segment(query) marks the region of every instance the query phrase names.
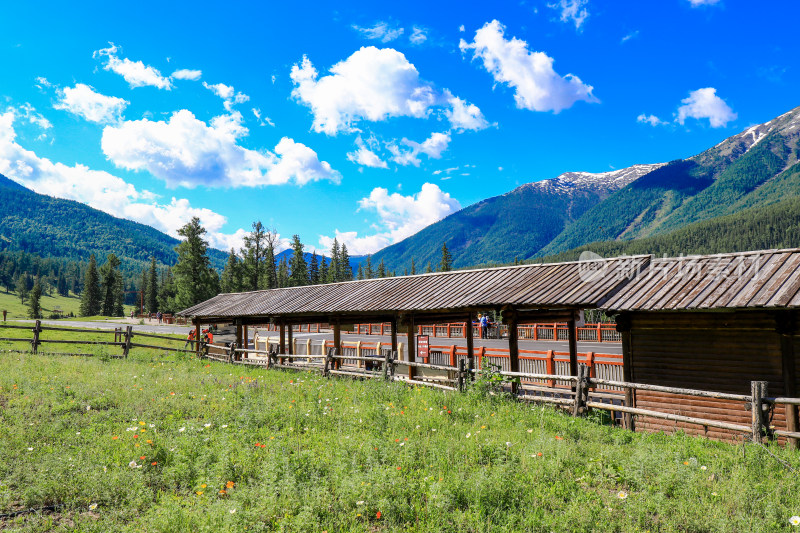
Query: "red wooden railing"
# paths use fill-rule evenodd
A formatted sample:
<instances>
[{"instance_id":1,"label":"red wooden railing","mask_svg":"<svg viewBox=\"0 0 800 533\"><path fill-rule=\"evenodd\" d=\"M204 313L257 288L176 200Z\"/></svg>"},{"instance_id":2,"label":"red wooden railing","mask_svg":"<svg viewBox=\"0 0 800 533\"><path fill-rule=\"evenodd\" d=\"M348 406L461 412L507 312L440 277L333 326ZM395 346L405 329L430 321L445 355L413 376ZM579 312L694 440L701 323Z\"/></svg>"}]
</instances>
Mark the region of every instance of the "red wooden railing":
<instances>
[{"instance_id":1,"label":"red wooden railing","mask_svg":"<svg viewBox=\"0 0 800 533\"><path fill-rule=\"evenodd\" d=\"M566 323L548 323L544 324L523 324L518 326L518 338L524 340L543 340L564 341L568 339L568 327ZM578 340L586 342L620 342L620 336L614 323L595 323L582 326L577 328ZM418 335L426 335L437 338L466 338L466 323L460 322L458 323L450 323L418 326ZM391 334L391 324L386 323L378 324L354 324L353 334L370 334L387 335ZM488 336L492 338L508 336L508 327L503 324L492 324ZM473 324L473 337L480 338L480 329L477 324Z\"/></svg>"}]
</instances>

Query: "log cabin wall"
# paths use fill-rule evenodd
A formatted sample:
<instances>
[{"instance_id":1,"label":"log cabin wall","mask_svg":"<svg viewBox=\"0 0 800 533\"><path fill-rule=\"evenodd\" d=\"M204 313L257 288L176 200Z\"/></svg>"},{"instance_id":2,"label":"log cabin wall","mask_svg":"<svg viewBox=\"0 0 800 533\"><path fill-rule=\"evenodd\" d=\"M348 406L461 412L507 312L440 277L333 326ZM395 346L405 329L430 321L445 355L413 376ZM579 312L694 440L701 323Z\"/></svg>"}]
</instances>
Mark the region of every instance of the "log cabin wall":
<instances>
[{"instance_id":1,"label":"log cabin wall","mask_svg":"<svg viewBox=\"0 0 800 533\"><path fill-rule=\"evenodd\" d=\"M784 395L780 336L776 328L776 313L765 311L710 312L690 311L664 312L630 312L632 373L631 380L635 382L749 395L751 380L767 380L770 396ZM691 397L647 391L636 391L634 403L637 407L694 417L721 420L749 427L751 415L742 402ZM739 440L740 436L730 431L639 416L636 423L637 430L673 432L682 430L690 434L731 441ZM786 429L785 412L782 407L773 410L772 425L780 429ZM795 353L800 353L800 337L794 335ZM796 375L800 375L800 363L795 356Z\"/></svg>"}]
</instances>

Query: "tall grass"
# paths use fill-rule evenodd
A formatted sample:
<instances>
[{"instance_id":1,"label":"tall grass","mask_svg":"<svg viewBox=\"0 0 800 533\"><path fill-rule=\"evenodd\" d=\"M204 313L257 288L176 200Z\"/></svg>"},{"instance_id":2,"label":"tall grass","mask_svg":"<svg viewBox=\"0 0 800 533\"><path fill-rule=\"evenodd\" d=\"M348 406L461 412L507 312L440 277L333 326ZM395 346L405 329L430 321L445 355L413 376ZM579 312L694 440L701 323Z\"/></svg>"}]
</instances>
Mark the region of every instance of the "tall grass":
<instances>
[{"instance_id":1,"label":"tall grass","mask_svg":"<svg viewBox=\"0 0 800 533\"><path fill-rule=\"evenodd\" d=\"M634 434L589 420L575 419L550 408L519 403L473 391L460 395L390 383L327 379L318 375L240 367L136 349L127 361L0 352L0 512L58 504L57 511L0 519L0 528L15 531L77 530L84 531L777 531L790 529L789 517L800 514L800 479L760 448L735 446L681 435ZM796 469L800 468L798 452L777 448L770 450Z\"/></svg>"}]
</instances>

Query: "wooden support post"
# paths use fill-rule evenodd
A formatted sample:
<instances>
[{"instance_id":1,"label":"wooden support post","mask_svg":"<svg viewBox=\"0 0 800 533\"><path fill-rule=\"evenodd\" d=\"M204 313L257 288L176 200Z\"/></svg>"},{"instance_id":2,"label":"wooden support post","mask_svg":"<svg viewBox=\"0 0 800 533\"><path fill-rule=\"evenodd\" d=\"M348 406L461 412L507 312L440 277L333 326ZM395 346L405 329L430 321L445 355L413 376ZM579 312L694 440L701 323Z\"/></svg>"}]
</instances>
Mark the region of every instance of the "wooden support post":
<instances>
[{"instance_id":1,"label":"wooden support post","mask_svg":"<svg viewBox=\"0 0 800 533\"><path fill-rule=\"evenodd\" d=\"M753 443L761 443L765 426L763 406L764 406L763 398L767 395L767 381L751 381L751 394L752 398L751 407L751 422L752 432L751 439Z\"/></svg>"},{"instance_id":2,"label":"wooden support post","mask_svg":"<svg viewBox=\"0 0 800 533\"><path fill-rule=\"evenodd\" d=\"M793 337L795 330L795 315L788 313L779 313L776 317L776 323L777 329L780 339L782 362L782 372L785 397L797 397L797 388L796 367ZM786 430L790 432L798 432L798 407L794 405L785 405ZM791 448L796 449L800 448L800 440L793 438L788 438L788 444Z\"/></svg>"},{"instance_id":3,"label":"wooden support post","mask_svg":"<svg viewBox=\"0 0 800 533\"><path fill-rule=\"evenodd\" d=\"M623 382L633 382L634 378L632 364L631 335L631 320L629 315L625 314L619 314L616 318L616 329L620 334L622 347L623 363ZM624 392L624 405L627 407L635 407L635 391L627 387ZM623 413L623 419L624 427L635 432L635 425L632 413Z\"/></svg>"},{"instance_id":4,"label":"wooden support post","mask_svg":"<svg viewBox=\"0 0 800 533\"><path fill-rule=\"evenodd\" d=\"M415 362L416 349L415 334L415 329L413 315L409 315L407 327L408 327L407 340L408 344L407 357L407 362ZM408 378L413 379L415 375L415 368L410 366L408 368Z\"/></svg>"},{"instance_id":5,"label":"wooden support post","mask_svg":"<svg viewBox=\"0 0 800 533\"><path fill-rule=\"evenodd\" d=\"M249 348L249 335L248 326L244 324L243 329L243 338L244 344L242 348L246 350ZM242 358L247 360L248 356L248 352L246 351L242 353Z\"/></svg>"},{"instance_id":6,"label":"wooden support post","mask_svg":"<svg viewBox=\"0 0 800 533\"><path fill-rule=\"evenodd\" d=\"M334 362L331 356L333 355L335 348L329 348L326 354L323 373L323 376L328 377L331 367Z\"/></svg>"},{"instance_id":7,"label":"wooden support post","mask_svg":"<svg viewBox=\"0 0 800 533\"><path fill-rule=\"evenodd\" d=\"M294 355L294 347L293 326L289 325L287 329L288 340L287 345L288 352L290 355Z\"/></svg>"},{"instance_id":8,"label":"wooden support post","mask_svg":"<svg viewBox=\"0 0 800 533\"><path fill-rule=\"evenodd\" d=\"M503 317L507 323L509 333L508 338L510 369L511 372L519 372L519 351L518 342L517 319L516 312L512 309L504 312ZM518 385L516 381L511 382L511 390L512 394L518 394Z\"/></svg>"},{"instance_id":9,"label":"wooden support post","mask_svg":"<svg viewBox=\"0 0 800 533\"><path fill-rule=\"evenodd\" d=\"M333 324L333 345L334 355L341 355L341 326L340 321L337 317ZM337 368L341 366L341 360L334 360L334 367Z\"/></svg>"},{"instance_id":10,"label":"wooden support post","mask_svg":"<svg viewBox=\"0 0 800 533\"><path fill-rule=\"evenodd\" d=\"M236 319L235 323L236 327L235 333L236 331L235 348L243 348L243 327L241 319ZM230 359L233 361L238 359L236 351L232 351Z\"/></svg>"},{"instance_id":11,"label":"wooden support post","mask_svg":"<svg viewBox=\"0 0 800 533\"><path fill-rule=\"evenodd\" d=\"M458 390L463 393L465 386L465 369L466 367L464 358L458 361Z\"/></svg>"},{"instance_id":12,"label":"wooden support post","mask_svg":"<svg viewBox=\"0 0 800 533\"><path fill-rule=\"evenodd\" d=\"M312 347L311 338L309 337L306 342L306 355L311 355L312 349Z\"/></svg>"},{"instance_id":13,"label":"wooden support post","mask_svg":"<svg viewBox=\"0 0 800 533\"><path fill-rule=\"evenodd\" d=\"M589 372L588 367L584 365L580 365L578 369L578 379L576 385L573 409L573 416L580 417L585 416L587 411L586 404L588 400L589 384Z\"/></svg>"},{"instance_id":14,"label":"wooden support post","mask_svg":"<svg viewBox=\"0 0 800 533\"><path fill-rule=\"evenodd\" d=\"M555 356L553 350L548 350L546 356L546 374L551 375L555 375ZM550 379L552 380L548 380L548 386L552 388L555 387L555 380Z\"/></svg>"},{"instance_id":15,"label":"wooden support post","mask_svg":"<svg viewBox=\"0 0 800 533\"><path fill-rule=\"evenodd\" d=\"M465 334L467 350L467 367L468 373L471 379L474 379L474 373L472 372L475 367L474 360L474 343L472 313L469 313L465 325Z\"/></svg>"},{"instance_id":16,"label":"wooden support post","mask_svg":"<svg viewBox=\"0 0 800 533\"><path fill-rule=\"evenodd\" d=\"M576 321L573 319L567 321L568 332L570 367L570 376L578 376L577 339Z\"/></svg>"},{"instance_id":17,"label":"wooden support post","mask_svg":"<svg viewBox=\"0 0 800 533\"><path fill-rule=\"evenodd\" d=\"M38 353L39 337L41 330L42 332L41 325L41 320L36 320L34 329L33 330L33 338L31 342L32 346L32 351L34 354Z\"/></svg>"},{"instance_id":18,"label":"wooden support post","mask_svg":"<svg viewBox=\"0 0 800 533\"><path fill-rule=\"evenodd\" d=\"M282 357L286 352L286 326L282 321L279 326L280 329L279 334L279 353ZM284 358L280 357L279 360L282 365Z\"/></svg>"},{"instance_id":19,"label":"wooden support post","mask_svg":"<svg viewBox=\"0 0 800 533\"><path fill-rule=\"evenodd\" d=\"M383 372L383 379L387 382L390 378L390 367L393 363L392 362L393 354L397 352L391 351L387 351L384 357Z\"/></svg>"},{"instance_id":20,"label":"wooden support post","mask_svg":"<svg viewBox=\"0 0 800 533\"><path fill-rule=\"evenodd\" d=\"M396 317L393 317L390 324L391 334L391 352L398 352L398 347L397 326L398 322Z\"/></svg>"},{"instance_id":21,"label":"wooden support post","mask_svg":"<svg viewBox=\"0 0 800 533\"><path fill-rule=\"evenodd\" d=\"M132 326L126 326L125 337L125 341L124 339L125 344L123 347L123 355L126 359L128 356L130 351L132 338L133 337Z\"/></svg>"},{"instance_id":22,"label":"wooden support post","mask_svg":"<svg viewBox=\"0 0 800 533\"><path fill-rule=\"evenodd\" d=\"M194 319L195 329L195 348L196 356L199 360L200 356L201 332L201 325L199 319Z\"/></svg>"}]
</instances>

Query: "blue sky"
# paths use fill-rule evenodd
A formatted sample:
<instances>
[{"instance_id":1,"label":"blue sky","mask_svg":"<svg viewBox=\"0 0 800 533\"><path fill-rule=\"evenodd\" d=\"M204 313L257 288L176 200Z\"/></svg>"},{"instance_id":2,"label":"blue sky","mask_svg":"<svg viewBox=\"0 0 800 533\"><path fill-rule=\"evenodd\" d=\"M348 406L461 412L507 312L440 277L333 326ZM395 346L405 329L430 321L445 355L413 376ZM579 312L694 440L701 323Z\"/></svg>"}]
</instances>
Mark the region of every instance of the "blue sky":
<instances>
[{"instance_id":1,"label":"blue sky","mask_svg":"<svg viewBox=\"0 0 800 533\"><path fill-rule=\"evenodd\" d=\"M237 247L253 221L260 220L286 239L296 232L309 249L325 250L337 235L353 254L370 253L399 240L458 209L532 181L552 178L565 171L603 172L640 163L662 162L691 156L756 123L764 122L800 105L797 40L784 22L799 19L800 5L793 1L764 4L727 0L663 0L653 1L545 0L492 5L488 2L318 3L247 3L159 2L70 4L39 2L6 2L0 45L0 172L37 192L78 200L113 214L148 224L173 235L192 215L200 217L215 248Z\"/></svg>"}]
</instances>

